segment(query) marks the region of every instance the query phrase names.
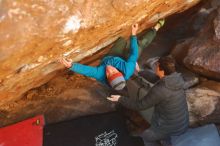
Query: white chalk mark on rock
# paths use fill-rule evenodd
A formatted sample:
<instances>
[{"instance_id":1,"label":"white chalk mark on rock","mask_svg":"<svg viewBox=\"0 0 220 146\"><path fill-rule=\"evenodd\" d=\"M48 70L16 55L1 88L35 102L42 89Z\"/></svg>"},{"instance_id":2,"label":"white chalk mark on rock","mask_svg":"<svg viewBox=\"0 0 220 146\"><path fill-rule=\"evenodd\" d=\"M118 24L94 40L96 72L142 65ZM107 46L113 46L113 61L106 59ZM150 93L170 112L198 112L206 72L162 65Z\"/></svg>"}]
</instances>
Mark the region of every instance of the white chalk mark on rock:
<instances>
[{"instance_id":1,"label":"white chalk mark on rock","mask_svg":"<svg viewBox=\"0 0 220 146\"><path fill-rule=\"evenodd\" d=\"M14 1L12 4L13 6L17 6L17 2Z\"/></svg>"},{"instance_id":2,"label":"white chalk mark on rock","mask_svg":"<svg viewBox=\"0 0 220 146\"><path fill-rule=\"evenodd\" d=\"M61 41L65 41L69 39L69 37L65 37L61 39L59 39L60 43Z\"/></svg>"},{"instance_id":3,"label":"white chalk mark on rock","mask_svg":"<svg viewBox=\"0 0 220 146\"><path fill-rule=\"evenodd\" d=\"M37 62L41 63L47 60L47 58L43 56L39 56L39 59L38 57Z\"/></svg>"},{"instance_id":4,"label":"white chalk mark on rock","mask_svg":"<svg viewBox=\"0 0 220 146\"><path fill-rule=\"evenodd\" d=\"M40 63L34 63L32 64L27 64L23 66L17 70L17 73L21 73L34 68L40 65Z\"/></svg>"},{"instance_id":5,"label":"white chalk mark on rock","mask_svg":"<svg viewBox=\"0 0 220 146\"><path fill-rule=\"evenodd\" d=\"M64 5L62 5L57 9L64 14L65 13L69 10L68 6Z\"/></svg>"},{"instance_id":6,"label":"white chalk mark on rock","mask_svg":"<svg viewBox=\"0 0 220 146\"><path fill-rule=\"evenodd\" d=\"M187 0L188 3L190 3L194 1L195 0Z\"/></svg>"},{"instance_id":7,"label":"white chalk mark on rock","mask_svg":"<svg viewBox=\"0 0 220 146\"><path fill-rule=\"evenodd\" d=\"M77 16L71 16L67 21L63 29L63 33L67 33L71 32L75 33L78 32L78 31L81 26L81 19Z\"/></svg>"},{"instance_id":8,"label":"white chalk mark on rock","mask_svg":"<svg viewBox=\"0 0 220 146\"><path fill-rule=\"evenodd\" d=\"M34 4L30 7L33 9L37 9L44 12L45 10L45 8L44 7L37 4Z\"/></svg>"},{"instance_id":9,"label":"white chalk mark on rock","mask_svg":"<svg viewBox=\"0 0 220 146\"><path fill-rule=\"evenodd\" d=\"M9 19L10 18L14 17L12 16L15 15L23 15L30 16L30 14L25 11L20 9L21 8L16 8L14 9L10 9L8 12Z\"/></svg>"},{"instance_id":10,"label":"white chalk mark on rock","mask_svg":"<svg viewBox=\"0 0 220 146\"><path fill-rule=\"evenodd\" d=\"M79 53L80 51L80 49L72 49L72 50L63 54L64 57L65 55L65 57L73 53Z\"/></svg>"},{"instance_id":11,"label":"white chalk mark on rock","mask_svg":"<svg viewBox=\"0 0 220 146\"><path fill-rule=\"evenodd\" d=\"M0 17L0 22L4 20L5 19L5 15L4 15Z\"/></svg>"},{"instance_id":12,"label":"white chalk mark on rock","mask_svg":"<svg viewBox=\"0 0 220 146\"><path fill-rule=\"evenodd\" d=\"M158 13L156 14L147 21L152 22L157 22L155 21L159 20L160 16L160 13Z\"/></svg>"},{"instance_id":13,"label":"white chalk mark on rock","mask_svg":"<svg viewBox=\"0 0 220 146\"><path fill-rule=\"evenodd\" d=\"M63 45L65 47L70 45L74 42L71 40L66 41Z\"/></svg>"}]
</instances>

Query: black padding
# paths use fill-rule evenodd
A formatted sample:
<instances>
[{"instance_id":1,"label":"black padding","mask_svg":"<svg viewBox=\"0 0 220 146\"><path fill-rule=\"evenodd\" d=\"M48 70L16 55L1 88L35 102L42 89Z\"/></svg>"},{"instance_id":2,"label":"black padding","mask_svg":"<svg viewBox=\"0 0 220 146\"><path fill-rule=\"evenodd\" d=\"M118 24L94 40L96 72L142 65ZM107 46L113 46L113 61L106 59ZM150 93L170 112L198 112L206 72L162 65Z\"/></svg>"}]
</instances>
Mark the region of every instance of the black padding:
<instances>
[{"instance_id":1,"label":"black padding","mask_svg":"<svg viewBox=\"0 0 220 146\"><path fill-rule=\"evenodd\" d=\"M137 137L130 137L126 128L125 120L122 116L115 112L110 112L112 113L94 115L80 118L64 122L49 125L45 126L44 131L44 146L143 146L143 142L141 138Z\"/></svg>"},{"instance_id":2,"label":"black padding","mask_svg":"<svg viewBox=\"0 0 220 146\"><path fill-rule=\"evenodd\" d=\"M172 145L175 146L220 146L220 140L218 131L215 125L214 124L211 124L200 127L191 129L189 129L183 134L179 136L173 136L171 137Z\"/></svg>"}]
</instances>

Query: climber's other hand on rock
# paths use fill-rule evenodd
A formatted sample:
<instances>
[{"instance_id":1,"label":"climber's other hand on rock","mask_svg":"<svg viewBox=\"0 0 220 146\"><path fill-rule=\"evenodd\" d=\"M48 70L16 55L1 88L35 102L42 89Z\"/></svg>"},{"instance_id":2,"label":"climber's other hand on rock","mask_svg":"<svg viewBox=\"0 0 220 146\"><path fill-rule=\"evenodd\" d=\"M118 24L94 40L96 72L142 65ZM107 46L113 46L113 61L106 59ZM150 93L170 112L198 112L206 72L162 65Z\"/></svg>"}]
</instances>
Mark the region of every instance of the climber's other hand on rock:
<instances>
[{"instance_id":1,"label":"climber's other hand on rock","mask_svg":"<svg viewBox=\"0 0 220 146\"><path fill-rule=\"evenodd\" d=\"M138 27L138 23L134 24L132 26L132 35L136 35L137 33Z\"/></svg>"},{"instance_id":2,"label":"climber's other hand on rock","mask_svg":"<svg viewBox=\"0 0 220 146\"><path fill-rule=\"evenodd\" d=\"M59 62L65 66L65 67L70 68L72 65L72 60L68 59L62 57L62 58L59 59Z\"/></svg>"}]
</instances>

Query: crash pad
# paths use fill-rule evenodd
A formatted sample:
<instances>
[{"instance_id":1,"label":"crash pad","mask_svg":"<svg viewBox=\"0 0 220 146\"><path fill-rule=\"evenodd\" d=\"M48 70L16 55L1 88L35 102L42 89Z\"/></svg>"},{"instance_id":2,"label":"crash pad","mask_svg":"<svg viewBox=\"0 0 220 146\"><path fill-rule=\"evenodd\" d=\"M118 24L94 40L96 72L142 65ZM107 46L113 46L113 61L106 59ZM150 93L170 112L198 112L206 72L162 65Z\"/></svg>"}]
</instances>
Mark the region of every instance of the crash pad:
<instances>
[{"instance_id":1,"label":"crash pad","mask_svg":"<svg viewBox=\"0 0 220 146\"><path fill-rule=\"evenodd\" d=\"M114 112L109 113L100 114L83 117L67 121L49 125L46 125L44 131L44 146L143 146L143 140L139 137L133 137L129 136L128 130L127 130L124 117L119 114L120 113Z\"/></svg>"},{"instance_id":2,"label":"crash pad","mask_svg":"<svg viewBox=\"0 0 220 146\"><path fill-rule=\"evenodd\" d=\"M179 136L172 136L171 140L172 142L172 146L220 146L220 140L218 131L214 124L211 124L196 128L192 128L188 129L185 133Z\"/></svg>"},{"instance_id":3,"label":"crash pad","mask_svg":"<svg viewBox=\"0 0 220 146\"><path fill-rule=\"evenodd\" d=\"M1 128L0 129L0 146L42 146L43 140L43 127L45 123L44 121L44 117L41 115L34 117L20 122L12 125Z\"/></svg>"}]
</instances>

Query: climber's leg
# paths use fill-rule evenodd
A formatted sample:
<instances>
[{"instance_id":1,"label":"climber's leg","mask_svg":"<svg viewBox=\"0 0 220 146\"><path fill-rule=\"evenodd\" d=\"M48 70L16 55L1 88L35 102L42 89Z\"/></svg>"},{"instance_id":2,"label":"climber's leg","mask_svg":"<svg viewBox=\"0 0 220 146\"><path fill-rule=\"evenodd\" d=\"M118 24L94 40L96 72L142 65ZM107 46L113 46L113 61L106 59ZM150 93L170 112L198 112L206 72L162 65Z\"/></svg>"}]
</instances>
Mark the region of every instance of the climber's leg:
<instances>
[{"instance_id":1,"label":"climber's leg","mask_svg":"<svg viewBox=\"0 0 220 146\"><path fill-rule=\"evenodd\" d=\"M126 41L123 37L119 37L114 44L110 50L107 54L108 55L113 56L117 56L125 58L124 57L124 50L126 46Z\"/></svg>"}]
</instances>

